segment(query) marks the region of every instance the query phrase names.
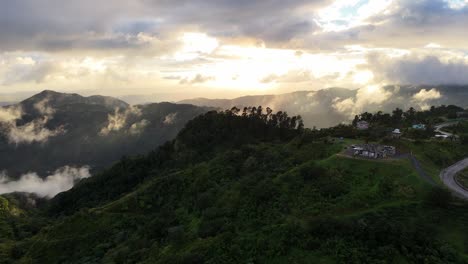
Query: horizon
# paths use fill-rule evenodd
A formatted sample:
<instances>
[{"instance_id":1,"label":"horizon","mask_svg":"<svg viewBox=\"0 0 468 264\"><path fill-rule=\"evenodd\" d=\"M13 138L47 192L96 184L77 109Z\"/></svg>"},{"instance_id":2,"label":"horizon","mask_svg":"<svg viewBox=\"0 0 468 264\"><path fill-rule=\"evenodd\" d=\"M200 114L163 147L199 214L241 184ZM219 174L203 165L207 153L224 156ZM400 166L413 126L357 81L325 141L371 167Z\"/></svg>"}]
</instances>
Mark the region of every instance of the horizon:
<instances>
[{"instance_id":1,"label":"horizon","mask_svg":"<svg viewBox=\"0 0 468 264\"><path fill-rule=\"evenodd\" d=\"M94 91L87 90L69 91L64 91L47 89L36 91L25 91L13 93L4 93L0 92L0 104L5 103L11 104L18 103L29 98L46 91L68 94L77 94L84 97L97 96L103 96L116 98L128 103L131 105L151 103L157 103L166 102L178 104L184 101L203 100L233 100L247 97L264 96L280 96L297 93L306 92L312 93L320 91L324 91L336 89L341 89L358 92L362 89L367 93L369 89L368 87L351 89L343 87L329 87L317 90L296 90L284 92L273 93L263 93L233 94L229 95L221 94L213 94L205 96L197 96L195 93L193 96L167 93L160 94L156 93L148 94L125 94L117 95L110 93L102 93L98 90ZM452 84L430 85L421 84L417 86L411 85L388 85L380 87L383 89L390 87L406 87L410 89L415 88L414 92L421 92L422 90L429 93L433 91L437 92L432 97L428 94L428 98L423 98L423 101L433 101L444 97L444 95L439 92L438 88L443 87L456 87L463 88L468 87L468 85ZM363 98L368 99L369 94L365 94ZM340 103L340 97L337 97L337 102ZM381 105L384 100L378 100ZM465 107L463 104L459 106ZM365 109L360 110L365 112ZM149 99L142 99L144 98L151 98ZM391 94L387 99L392 96Z\"/></svg>"}]
</instances>

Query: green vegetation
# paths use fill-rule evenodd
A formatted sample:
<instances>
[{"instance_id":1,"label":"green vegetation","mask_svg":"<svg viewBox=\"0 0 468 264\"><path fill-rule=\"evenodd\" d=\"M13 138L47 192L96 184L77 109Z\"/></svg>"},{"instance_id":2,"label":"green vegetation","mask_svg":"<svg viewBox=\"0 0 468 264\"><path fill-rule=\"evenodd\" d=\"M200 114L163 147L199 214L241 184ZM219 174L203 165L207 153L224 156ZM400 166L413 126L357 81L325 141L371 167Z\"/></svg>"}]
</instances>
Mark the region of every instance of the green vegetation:
<instances>
[{"instance_id":1,"label":"green vegetation","mask_svg":"<svg viewBox=\"0 0 468 264\"><path fill-rule=\"evenodd\" d=\"M463 108L451 105L447 106L443 105L438 107L431 107L430 110L424 111L417 111L411 107L407 111L397 108L391 113L384 113L380 111L374 114L366 112L360 115L355 116L353 123L355 127L358 121L368 121L371 125L371 129L364 131L359 131L358 136L365 136L370 140L374 140L388 137L391 131L396 128L400 129L403 133L404 137L409 139L426 140L434 136L434 127L436 124L444 122L450 119L456 118L456 113L463 110ZM425 129L415 129L411 127L418 124L425 124Z\"/></svg>"},{"instance_id":2,"label":"green vegetation","mask_svg":"<svg viewBox=\"0 0 468 264\"><path fill-rule=\"evenodd\" d=\"M65 94L45 91L13 106L23 109L22 117L16 121L19 125L44 118L44 114L37 109L37 105L43 103L53 114L53 118L47 118L46 127L51 130L62 129L66 132L57 136L48 138L47 142L34 142L30 144L20 144L10 143L7 136L8 124L0 122L0 168L7 171L9 176L16 177L31 171L35 172L44 177L59 168L67 165L78 166L88 165L96 172L104 169L119 160L122 155L132 155L145 154L169 140L173 139L189 120L212 109L212 108L166 103L147 104L133 107L117 99L104 97L84 97L74 94ZM100 133L109 123L109 116L114 116L115 122L120 122L115 129L104 135ZM165 120L168 116L173 118Z\"/></svg>"},{"instance_id":3,"label":"green vegetation","mask_svg":"<svg viewBox=\"0 0 468 264\"><path fill-rule=\"evenodd\" d=\"M291 263L468 263L468 205L455 201L445 189L431 186L421 179L407 159L377 161L347 158L337 155L348 143L361 142L367 139L351 126L340 126L325 130L303 129L300 117L290 117L284 112L272 113L259 107L221 112L209 112L190 121L174 140L167 143L145 156L125 157L111 168L91 178L82 181L71 190L59 195L43 206L40 212L29 215L23 219L37 219L40 231L21 236L13 236L0 242L0 256L4 263ZM426 145L413 141L392 141L423 159L434 170L468 153L466 146L457 142L432 142ZM354 136L342 141L335 138L350 132ZM15 228L19 230L27 229L29 224ZM442 158L435 151L450 155Z\"/></svg>"},{"instance_id":4,"label":"green vegetation","mask_svg":"<svg viewBox=\"0 0 468 264\"><path fill-rule=\"evenodd\" d=\"M459 136L460 140L463 144L468 144L468 122L465 118L465 120L458 120L460 121L452 126L446 127L445 126L444 130Z\"/></svg>"}]
</instances>

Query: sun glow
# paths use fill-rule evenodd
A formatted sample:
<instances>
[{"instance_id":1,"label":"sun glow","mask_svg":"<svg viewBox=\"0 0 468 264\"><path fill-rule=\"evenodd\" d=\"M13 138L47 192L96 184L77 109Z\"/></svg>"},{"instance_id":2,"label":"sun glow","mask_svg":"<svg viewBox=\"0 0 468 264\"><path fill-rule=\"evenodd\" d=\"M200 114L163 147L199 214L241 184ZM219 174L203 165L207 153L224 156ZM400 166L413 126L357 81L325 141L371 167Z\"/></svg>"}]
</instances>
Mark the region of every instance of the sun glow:
<instances>
[{"instance_id":1,"label":"sun glow","mask_svg":"<svg viewBox=\"0 0 468 264\"><path fill-rule=\"evenodd\" d=\"M354 73L353 79L354 83L361 84L367 84L373 80L374 78L374 74L370 71L362 71L355 74Z\"/></svg>"},{"instance_id":2,"label":"sun glow","mask_svg":"<svg viewBox=\"0 0 468 264\"><path fill-rule=\"evenodd\" d=\"M177 52L175 56L176 60L181 61L192 60L197 58L201 55L206 54L211 54L219 45L219 41L215 38L209 37L208 35L201 33L184 33L180 39L183 44L183 46L181 50Z\"/></svg>"},{"instance_id":3,"label":"sun glow","mask_svg":"<svg viewBox=\"0 0 468 264\"><path fill-rule=\"evenodd\" d=\"M363 63L362 59L352 56L338 56L334 53L308 53L290 49L281 49L267 48L263 46L229 45L222 45L203 34L184 34L187 45L176 53L175 60L180 61L192 60L201 56L207 63L200 64L196 63L190 68L180 72L167 72L166 75L175 80L185 84L215 88L222 87L226 89L247 90L265 90L275 88L281 85L281 81L290 83L311 81L332 76L345 79L348 73L355 70L356 65ZM356 77L361 83L373 78L372 72L364 72Z\"/></svg>"}]
</instances>

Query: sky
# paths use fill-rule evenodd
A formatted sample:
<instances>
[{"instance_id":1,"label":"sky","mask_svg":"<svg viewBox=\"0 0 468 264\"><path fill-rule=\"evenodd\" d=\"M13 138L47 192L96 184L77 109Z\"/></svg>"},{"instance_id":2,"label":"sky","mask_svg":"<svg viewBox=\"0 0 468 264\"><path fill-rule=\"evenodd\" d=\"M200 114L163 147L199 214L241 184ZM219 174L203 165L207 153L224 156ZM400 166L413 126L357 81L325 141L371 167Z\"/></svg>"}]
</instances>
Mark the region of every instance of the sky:
<instances>
[{"instance_id":1,"label":"sky","mask_svg":"<svg viewBox=\"0 0 468 264\"><path fill-rule=\"evenodd\" d=\"M0 102L11 94L24 94L49 89L58 91L117 96L130 95L159 95L166 100L179 100L192 97L227 98L248 94L285 93L300 90L316 90L329 87L361 88L368 87L370 92L380 90L374 88L389 84L413 85L468 84L468 0L258 0L86 0L74 1L52 0L0 0Z\"/></svg>"}]
</instances>

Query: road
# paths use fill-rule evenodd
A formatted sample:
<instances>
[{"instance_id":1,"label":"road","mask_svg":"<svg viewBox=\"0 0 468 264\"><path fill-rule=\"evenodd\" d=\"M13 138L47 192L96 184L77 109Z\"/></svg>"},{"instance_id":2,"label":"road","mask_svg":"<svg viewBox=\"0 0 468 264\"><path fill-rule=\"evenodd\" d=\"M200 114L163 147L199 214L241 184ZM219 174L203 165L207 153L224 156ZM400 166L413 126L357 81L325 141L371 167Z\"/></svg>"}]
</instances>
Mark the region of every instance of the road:
<instances>
[{"instance_id":1,"label":"road","mask_svg":"<svg viewBox=\"0 0 468 264\"><path fill-rule=\"evenodd\" d=\"M443 128L455 125L459 123L459 121L450 121L448 122L447 122L440 124L434 126L434 131L437 133L444 135L448 137L454 136L453 134L442 130Z\"/></svg>"},{"instance_id":2,"label":"road","mask_svg":"<svg viewBox=\"0 0 468 264\"><path fill-rule=\"evenodd\" d=\"M441 171L440 176L441 179L446 186L455 194L461 198L467 199L468 201L468 191L466 190L457 183L455 179L456 174L461 171L468 167L468 158L463 159L465 160L460 161L453 165Z\"/></svg>"}]
</instances>

